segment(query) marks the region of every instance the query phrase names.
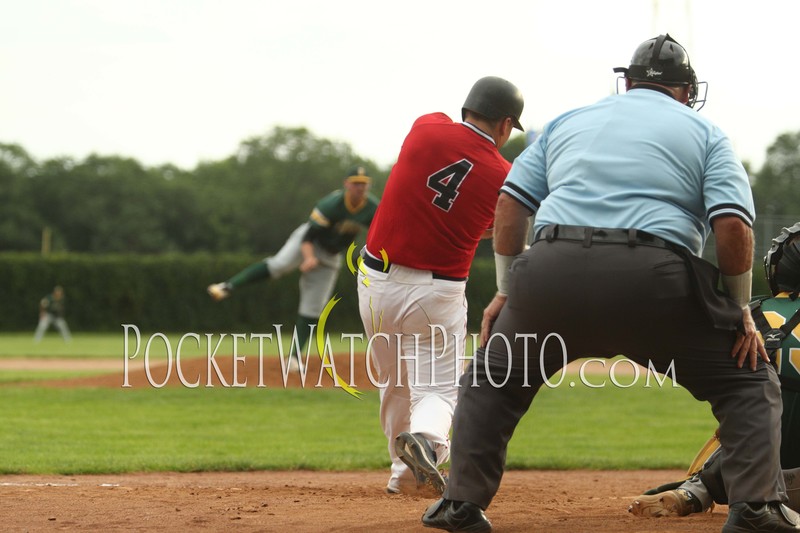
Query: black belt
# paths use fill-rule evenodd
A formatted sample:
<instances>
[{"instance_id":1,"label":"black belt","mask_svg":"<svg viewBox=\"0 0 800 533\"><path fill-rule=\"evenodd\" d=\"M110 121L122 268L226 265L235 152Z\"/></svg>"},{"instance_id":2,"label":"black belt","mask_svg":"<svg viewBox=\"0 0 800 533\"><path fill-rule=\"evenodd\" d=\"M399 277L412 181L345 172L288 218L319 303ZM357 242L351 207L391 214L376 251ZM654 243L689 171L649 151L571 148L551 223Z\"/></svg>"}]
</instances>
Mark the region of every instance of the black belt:
<instances>
[{"instance_id":1,"label":"black belt","mask_svg":"<svg viewBox=\"0 0 800 533\"><path fill-rule=\"evenodd\" d=\"M385 265L383 261L372 256L364 251L362 251L362 255L363 263L368 267L374 270L382 272L388 272L391 263L387 262ZM456 277L443 275L435 273L432 273L433 279L452 281L459 282L466 281L467 277Z\"/></svg>"},{"instance_id":2,"label":"black belt","mask_svg":"<svg viewBox=\"0 0 800 533\"><path fill-rule=\"evenodd\" d=\"M594 243L625 244L631 247L642 245L669 249L673 249L676 245L641 230L633 229L616 229L552 224L544 227L539 230L534 238L534 242L544 240L551 242L555 240L564 240L582 242L584 247L589 247Z\"/></svg>"}]
</instances>

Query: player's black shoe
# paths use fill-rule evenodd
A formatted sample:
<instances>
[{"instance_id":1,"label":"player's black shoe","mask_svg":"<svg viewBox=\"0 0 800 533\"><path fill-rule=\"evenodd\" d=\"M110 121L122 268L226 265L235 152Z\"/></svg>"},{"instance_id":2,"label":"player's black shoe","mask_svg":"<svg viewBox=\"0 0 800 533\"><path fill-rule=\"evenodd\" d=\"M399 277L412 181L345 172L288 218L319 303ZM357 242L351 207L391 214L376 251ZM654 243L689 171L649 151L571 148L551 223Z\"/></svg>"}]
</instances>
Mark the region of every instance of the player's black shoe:
<instances>
[{"instance_id":1,"label":"player's black shoe","mask_svg":"<svg viewBox=\"0 0 800 533\"><path fill-rule=\"evenodd\" d=\"M446 484L444 477L437 467L435 454L430 443L421 434L404 432L399 434L395 441L395 450L399 458L412 470L417 482L417 486L430 485L441 495L444 491Z\"/></svg>"},{"instance_id":2,"label":"player's black shoe","mask_svg":"<svg viewBox=\"0 0 800 533\"><path fill-rule=\"evenodd\" d=\"M785 506L775 502L757 505L740 502L730 506L727 519L721 533L778 532L795 532L800 531L800 515Z\"/></svg>"},{"instance_id":3,"label":"player's black shoe","mask_svg":"<svg viewBox=\"0 0 800 533\"><path fill-rule=\"evenodd\" d=\"M444 499L440 499L427 509L422 518L422 522L425 527L436 528L452 532L463 532L478 533L489 532L493 529L491 524L480 507L469 502L458 502Z\"/></svg>"}]
</instances>

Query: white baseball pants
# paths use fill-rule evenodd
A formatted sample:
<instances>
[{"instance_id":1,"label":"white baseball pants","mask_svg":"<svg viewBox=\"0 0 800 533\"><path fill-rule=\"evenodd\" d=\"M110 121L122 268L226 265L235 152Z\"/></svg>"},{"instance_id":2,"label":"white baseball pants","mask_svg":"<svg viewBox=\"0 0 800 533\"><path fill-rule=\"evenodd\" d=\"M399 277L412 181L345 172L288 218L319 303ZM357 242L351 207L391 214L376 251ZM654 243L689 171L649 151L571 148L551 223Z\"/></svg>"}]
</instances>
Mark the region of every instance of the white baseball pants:
<instances>
[{"instance_id":1,"label":"white baseball pants","mask_svg":"<svg viewBox=\"0 0 800 533\"><path fill-rule=\"evenodd\" d=\"M449 459L449 435L458 392L458 382L464 367L466 339L467 304L465 294L466 281L453 281L434 279L431 272L391 265L386 273L365 267L359 271L358 288L360 313L369 342L373 375L380 388L380 421L388 441L388 449L392 463L390 485L409 482L411 474L406 466L397 456L394 449L395 438L402 432L419 433L433 443L438 465Z\"/></svg>"}]
</instances>

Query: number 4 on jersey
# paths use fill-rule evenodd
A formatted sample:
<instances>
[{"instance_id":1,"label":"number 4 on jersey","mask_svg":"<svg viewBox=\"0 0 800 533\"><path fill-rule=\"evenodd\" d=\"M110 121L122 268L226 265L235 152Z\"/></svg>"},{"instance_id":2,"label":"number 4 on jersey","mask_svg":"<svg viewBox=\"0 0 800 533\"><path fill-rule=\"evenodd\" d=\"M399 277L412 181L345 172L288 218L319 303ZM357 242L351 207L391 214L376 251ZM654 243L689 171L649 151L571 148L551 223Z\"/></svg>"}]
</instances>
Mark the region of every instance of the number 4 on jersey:
<instances>
[{"instance_id":1,"label":"number 4 on jersey","mask_svg":"<svg viewBox=\"0 0 800 533\"><path fill-rule=\"evenodd\" d=\"M464 179L470 171L473 165L465 159L463 159L432 174L428 179L427 186L437 193L432 202L437 207L445 211L449 211L459 193L458 190Z\"/></svg>"}]
</instances>

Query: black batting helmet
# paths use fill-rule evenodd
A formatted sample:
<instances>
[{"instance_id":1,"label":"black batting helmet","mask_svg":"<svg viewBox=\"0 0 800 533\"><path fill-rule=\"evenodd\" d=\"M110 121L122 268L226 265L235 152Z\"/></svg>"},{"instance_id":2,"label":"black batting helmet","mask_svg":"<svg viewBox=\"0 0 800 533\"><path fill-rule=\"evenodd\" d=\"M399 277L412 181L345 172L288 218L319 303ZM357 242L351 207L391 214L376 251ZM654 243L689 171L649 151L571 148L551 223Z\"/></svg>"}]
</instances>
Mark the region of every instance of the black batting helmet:
<instances>
[{"instance_id":1,"label":"black batting helmet","mask_svg":"<svg viewBox=\"0 0 800 533\"><path fill-rule=\"evenodd\" d=\"M698 100L698 84L696 74L690 63L687 51L668 34L663 34L656 37L649 39L638 46L633 55L629 68L621 67L613 68L614 72L623 73L627 79L643 82L650 82L662 85L673 86L690 86L688 106L693 108Z\"/></svg>"},{"instance_id":2,"label":"black batting helmet","mask_svg":"<svg viewBox=\"0 0 800 533\"><path fill-rule=\"evenodd\" d=\"M783 291L797 293L800 289L800 221L789 228L783 228L780 235L772 239L772 245L764 259L766 277L773 295Z\"/></svg>"},{"instance_id":3,"label":"black batting helmet","mask_svg":"<svg viewBox=\"0 0 800 533\"><path fill-rule=\"evenodd\" d=\"M472 111L490 119L511 118L514 127L524 132L519 120L525 104L521 93L516 86L504 79L498 77L490 76L479 79L472 87L462 107L462 120L464 119L466 110Z\"/></svg>"}]
</instances>

